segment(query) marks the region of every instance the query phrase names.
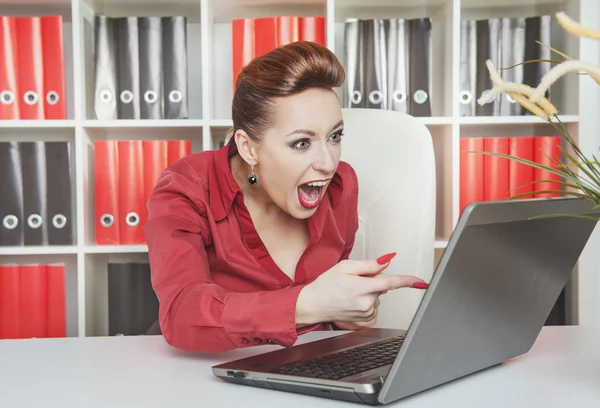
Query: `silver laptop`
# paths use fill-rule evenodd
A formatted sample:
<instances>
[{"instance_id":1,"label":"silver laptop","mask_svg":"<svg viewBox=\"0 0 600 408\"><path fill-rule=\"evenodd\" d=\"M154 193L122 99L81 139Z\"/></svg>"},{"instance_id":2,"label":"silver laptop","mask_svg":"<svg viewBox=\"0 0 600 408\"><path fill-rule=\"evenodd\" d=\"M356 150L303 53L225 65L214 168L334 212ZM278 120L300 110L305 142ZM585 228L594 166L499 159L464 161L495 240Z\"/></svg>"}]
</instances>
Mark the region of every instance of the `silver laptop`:
<instances>
[{"instance_id":1,"label":"silver laptop","mask_svg":"<svg viewBox=\"0 0 600 408\"><path fill-rule=\"evenodd\" d=\"M583 198L560 198L486 202L470 204L463 213L408 330L382 329L368 329L254 356L214 366L212 373L225 381L252 386L374 405L389 403L493 366L525 353L531 348L567 281L596 224L594 220L568 216L530 219L543 214L575 214L600 217L600 211Z\"/></svg>"}]
</instances>

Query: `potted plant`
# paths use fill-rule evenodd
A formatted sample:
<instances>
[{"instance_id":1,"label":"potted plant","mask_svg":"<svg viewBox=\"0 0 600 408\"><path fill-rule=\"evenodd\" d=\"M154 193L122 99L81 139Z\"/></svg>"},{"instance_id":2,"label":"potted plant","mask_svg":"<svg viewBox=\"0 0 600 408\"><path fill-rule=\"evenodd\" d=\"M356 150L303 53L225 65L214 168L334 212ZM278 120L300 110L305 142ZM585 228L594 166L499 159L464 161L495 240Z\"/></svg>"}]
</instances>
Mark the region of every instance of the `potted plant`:
<instances>
[{"instance_id":1,"label":"potted plant","mask_svg":"<svg viewBox=\"0 0 600 408\"><path fill-rule=\"evenodd\" d=\"M560 147L564 157L564 161L557 157L550 158L554 166L549 167L526 159L500 153L488 152L478 152L485 154L502 157L545 170L559 176L561 181L551 180L567 188L559 190L534 190L534 193L556 193L581 197L590 200L596 207L600 206L600 163L594 154L591 158L585 157L567 128L560 120L557 109L544 95L551 85L564 75L574 72L584 72L591 76L600 85L600 67L589 63L573 59L555 49L549 48L553 51L564 57L564 61L549 61L556 64L541 80L538 86L534 88L525 84L503 81L491 60L485 61L494 87L489 92L481 96L477 102L482 105L488 102L501 93L507 94L532 113L550 123L567 142L571 150ZM583 27L560 11L555 16L561 26L567 31L575 35L600 40L600 30ZM531 195L532 191L522 194L512 195L509 200ZM533 184L549 181L547 180L535 180ZM521 64L540 62L539 61L525 61Z\"/></svg>"}]
</instances>

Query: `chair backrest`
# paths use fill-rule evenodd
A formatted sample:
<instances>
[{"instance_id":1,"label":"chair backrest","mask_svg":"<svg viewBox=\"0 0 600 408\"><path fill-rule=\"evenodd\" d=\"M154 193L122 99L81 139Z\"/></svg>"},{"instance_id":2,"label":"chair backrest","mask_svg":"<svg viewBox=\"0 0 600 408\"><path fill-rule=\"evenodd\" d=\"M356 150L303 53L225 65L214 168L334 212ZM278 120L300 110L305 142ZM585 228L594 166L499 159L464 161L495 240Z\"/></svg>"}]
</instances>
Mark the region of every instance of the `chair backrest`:
<instances>
[{"instance_id":1,"label":"chair backrest","mask_svg":"<svg viewBox=\"0 0 600 408\"><path fill-rule=\"evenodd\" d=\"M342 109L345 126L341 159L351 164L357 173L359 184L359 229L350 259L373 259L389 252L397 252L397 256L384 273L415 275L429 282L434 268L436 194L435 162L432 137L427 127L411 115L393 111L370 109ZM404 288L382 295L376 327L407 329L425 292L420 289Z\"/></svg>"}]
</instances>

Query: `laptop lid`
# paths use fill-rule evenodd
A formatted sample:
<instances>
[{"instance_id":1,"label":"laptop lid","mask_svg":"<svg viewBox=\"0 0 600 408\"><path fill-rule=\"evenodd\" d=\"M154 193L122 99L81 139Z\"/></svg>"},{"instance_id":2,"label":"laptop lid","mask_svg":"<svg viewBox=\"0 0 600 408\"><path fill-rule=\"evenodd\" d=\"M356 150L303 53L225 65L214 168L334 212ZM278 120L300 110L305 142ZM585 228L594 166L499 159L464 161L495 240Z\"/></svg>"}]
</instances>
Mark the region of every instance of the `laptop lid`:
<instances>
[{"instance_id":1,"label":"laptop lid","mask_svg":"<svg viewBox=\"0 0 600 408\"><path fill-rule=\"evenodd\" d=\"M600 210L594 208L592 203L580 198L538 199L474 203L466 207L433 276L430 286L421 303L409 328L406 339L388 375L379 395L379 402L387 403L494 365L528 351L535 341L597 223L593 220L564 216L531 220L527 218L548 214L579 214L600 217Z\"/></svg>"}]
</instances>

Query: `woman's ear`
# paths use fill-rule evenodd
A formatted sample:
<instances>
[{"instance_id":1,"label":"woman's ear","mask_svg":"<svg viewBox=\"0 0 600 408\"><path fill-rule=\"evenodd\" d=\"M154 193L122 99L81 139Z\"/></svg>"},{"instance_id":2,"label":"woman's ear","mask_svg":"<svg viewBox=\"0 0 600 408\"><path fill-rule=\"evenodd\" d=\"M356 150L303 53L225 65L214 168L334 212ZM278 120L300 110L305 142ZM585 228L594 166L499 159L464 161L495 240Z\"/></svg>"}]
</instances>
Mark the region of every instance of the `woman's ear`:
<instances>
[{"instance_id":1,"label":"woman's ear","mask_svg":"<svg viewBox=\"0 0 600 408\"><path fill-rule=\"evenodd\" d=\"M256 165L257 161L254 147L254 143L251 138L247 135L245 131L241 130L237 130L234 136L234 141L237 146L238 153L242 158L245 161L250 165Z\"/></svg>"}]
</instances>

